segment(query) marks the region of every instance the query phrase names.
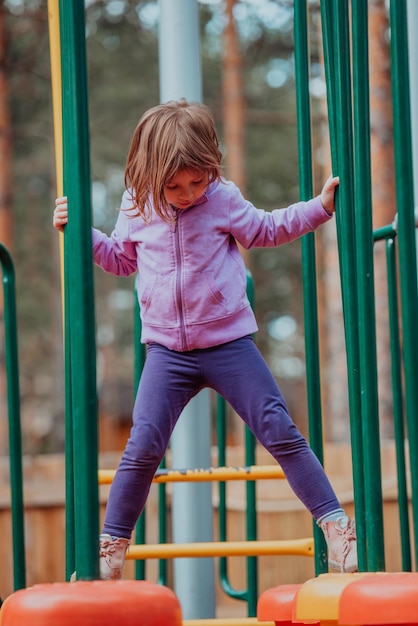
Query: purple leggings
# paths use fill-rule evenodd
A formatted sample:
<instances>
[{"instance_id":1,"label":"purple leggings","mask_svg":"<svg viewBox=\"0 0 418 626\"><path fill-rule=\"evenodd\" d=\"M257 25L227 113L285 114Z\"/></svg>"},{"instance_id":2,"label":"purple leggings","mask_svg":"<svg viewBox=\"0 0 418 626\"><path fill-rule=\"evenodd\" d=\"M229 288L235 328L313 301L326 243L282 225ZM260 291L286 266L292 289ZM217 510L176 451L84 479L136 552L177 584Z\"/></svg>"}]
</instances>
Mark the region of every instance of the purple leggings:
<instances>
[{"instance_id":1,"label":"purple leggings","mask_svg":"<svg viewBox=\"0 0 418 626\"><path fill-rule=\"evenodd\" d=\"M113 536L129 538L146 501L153 477L166 451L172 431L184 407L202 388L209 387L225 398L251 430L260 442L272 455L281 466L292 489L316 520L341 507L320 463L290 417L283 397L273 377L252 338L248 336L216 347L179 353L157 344L150 343L133 411L133 427L110 490L103 530Z\"/></svg>"}]
</instances>

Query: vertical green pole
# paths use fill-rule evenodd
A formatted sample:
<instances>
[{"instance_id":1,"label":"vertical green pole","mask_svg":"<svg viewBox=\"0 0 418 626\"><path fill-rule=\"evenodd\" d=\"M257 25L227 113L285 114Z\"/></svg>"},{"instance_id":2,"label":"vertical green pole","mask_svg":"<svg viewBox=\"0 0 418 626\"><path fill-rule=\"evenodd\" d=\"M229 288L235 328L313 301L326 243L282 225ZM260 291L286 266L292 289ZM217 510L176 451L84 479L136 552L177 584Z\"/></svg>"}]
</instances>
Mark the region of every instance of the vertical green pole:
<instances>
[{"instance_id":1,"label":"vertical green pole","mask_svg":"<svg viewBox=\"0 0 418 626\"><path fill-rule=\"evenodd\" d=\"M247 590L235 590L228 581L227 568L227 558L221 556L219 563L220 582L223 590L230 597L247 602L248 610L248 616L256 616L258 593L258 557L247 557ZM255 481L246 481L246 488L247 505L246 514L246 521L247 541L257 541L257 523L256 490ZM218 461L220 466L226 466L226 402L220 395L217 399L217 425L218 447ZM221 541L226 541L227 537L226 486L226 482L219 482L219 535ZM255 465L255 438L247 426L245 427L245 462L247 466ZM251 274L247 269L247 295L252 307L254 308L254 282Z\"/></svg>"},{"instance_id":2,"label":"vertical green pole","mask_svg":"<svg viewBox=\"0 0 418 626\"><path fill-rule=\"evenodd\" d=\"M388 285L388 302L390 337L390 346L392 369L392 386L394 421L394 428L397 470L399 513L401 545L402 567L403 571L412 571L409 511L406 472L405 436L402 388L402 377L399 321L396 255L394 238L390 237L386 240L386 250Z\"/></svg>"},{"instance_id":3,"label":"vertical green pole","mask_svg":"<svg viewBox=\"0 0 418 626\"><path fill-rule=\"evenodd\" d=\"M361 410L360 361L359 357L357 279L355 242L356 238L355 230L352 113L348 5L347 0L322 0L321 7L325 52L324 59L326 70L331 145L334 174L338 173L340 177L340 187L336 197L338 201L336 216L345 333L347 357L347 366L353 469L353 476L359 555L359 570L367 570L367 548L365 518L365 502Z\"/></svg>"},{"instance_id":4,"label":"vertical green pole","mask_svg":"<svg viewBox=\"0 0 418 626\"><path fill-rule=\"evenodd\" d=\"M65 511L66 527L66 547L65 564L66 580L69 580L76 567L75 560L75 497L74 474L74 455L73 432L72 406L71 389L71 351L70 332L71 328L69 304L64 303L65 318L64 323L64 339L65 373L66 386L65 401L65 467L66 507ZM64 271L64 294L70 294L69 277Z\"/></svg>"},{"instance_id":5,"label":"vertical green pole","mask_svg":"<svg viewBox=\"0 0 418 626\"><path fill-rule=\"evenodd\" d=\"M322 32L324 55L324 69L326 85L327 109L330 142L331 160L334 173L338 172L338 158L336 128L336 99L335 68L334 21L332 0L322 0L320 5L322 26Z\"/></svg>"},{"instance_id":6,"label":"vertical green pole","mask_svg":"<svg viewBox=\"0 0 418 626\"><path fill-rule=\"evenodd\" d=\"M158 485L159 511L159 540L160 544L167 543L167 515L166 513L168 509L167 500L167 491L166 484L163 483ZM159 571L158 584L167 585L167 559L159 559ZM164 469L166 468L166 458L164 457L161 462L159 468Z\"/></svg>"},{"instance_id":7,"label":"vertical green pole","mask_svg":"<svg viewBox=\"0 0 418 626\"><path fill-rule=\"evenodd\" d=\"M134 365L134 387L136 393L145 363L146 355L146 350L145 345L141 343L141 336L142 328L139 305L136 287L134 288L134 356L135 360ZM166 513L167 509L166 484L158 484L159 537L159 541L161 545L167 542L167 517ZM146 543L146 507L139 518L135 528L135 537L137 545ZM140 559L135 562L135 578L138 580L144 580L146 576L146 560ZM167 559L159 559L159 572L158 583L163 585L167 584ZM161 462L159 467L162 469L166 467L166 459L164 458Z\"/></svg>"},{"instance_id":8,"label":"vertical green pole","mask_svg":"<svg viewBox=\"0 0 418 626\"><path fill-rule=\"evenodd\" d=\"M304 304L305 349L309 432L310 436L310 444L319 459L323 464L323 443L320 370L319 366L318 309L316 278L315 234L311 233L302 238L302 269ZM309 85L309 60L307 6L306 0L295 0L294 11L294 25L296 84L296 97L298 140L298 155L300 195L302 200L309 200L313 195L311 117ZM315 570L317 575L328 571L326 546L324 535L315 522L313 528L315 544Z\"/></svg>"},{"instance_id":9,"label":"vertical green pole","mask_svg":"<svg viewBox=\"0 0 418 626\"><path fill-rule=\"evenodd\" d=\"M60 1L60 20L62 79L64 170L64 193L69 197L69 218L64 237L64 258L69 290L66 295L65 314L69 321L71 366L70 378L67 382L67 389L70 390L73 428L75 529L77 534L75 544L75 561L78 579L98 579L98 544L99 510L97 473L98 439L97 426L96 363L93 270L92 263L89 142L86 66L84 0Z\"/></svg>"},{"instance_id":10,"label":"vertical green pole","mask_svg":"<svg viewBox=\"0 0 418 626\"><path fill-rule=\"evenodd\" d=\"M258 595L258 557L247 557L247 578L248 600L248 617L256 616ZM257 541L256 481L246 481L247 511L247 541ZM256 442L255 437L248 427L245 427L245 454L247 466L255 465L255 452ZM255 301L254 282L251 273L247 270L247 281L246 285L247 295L253 310Z\"/></svg>"},{"instance_id":11,"label":"vertical green pole","mask_svg":"<svg viewBox=\"0 0 418 626\"><path fill-rule=\"evenodd\" d=\"M218 466L226 466L226 445L227 438L226 434L227 430L226 425L226 401L221 396L217 396L217 406L216 415L218 455ZM227 513L226 509L227 487L227 483L221 480L218 487L219 491L219 510L218 514L219 520L219 537L220 541L227 541ZM226 557L219 557L219 577L222 590L228 595L234 597L235 590L232 589L228 579L228 562Z\"/></svg>"},{"instance_id":12,"label":"vertical green pole","mask_svg":"<svg viewBox=\"0 0 418 626\"><path fill-rule=\"evenodd\" d=\"M373 240L370 150L370 131L368 29L368 0L352 0L353 79L354 139L355 161L356 235L359 320L358 328L361 390L362 429L364 440L364 471L366 524L368 541L368 569L372 571L381 571L385 569L380 447L377 371L374 285Z\"/></svg>"},{"instance_id":13,"label":"vertical green pole","mask_svg":"<svg viewBox=\"0 0 418 626\"><path fill-rule=\"evenodd\" d=\"M248 600L248 617L256 617L258 593L258 569L257 565L258 561L257 557L249 556L247 559L247 578ZM256 481L246 481L247 513L247 541L257 541L257 523L256 500ZM255 464L255 438L251 431L246 426L245 433L246 465L251 466Z\"/></svg>"},{"instance_id":14,"label":"vertical green pole","mask_svg":"<svg viewBox=\"0 0 418 626\"><path fill-rule=\"evenodd\" d=\"M145 344L141 344L141 337L142 327L140 315L140 310L137 293L136 285L135 283L134 294L134 318L133 322L134 330L134 389L136 394L144 365L146 356ZM137 522L135 529L135 540L137 544L144 544L146 535L146 509L145 507ZM146 569L146 561L141 559L135 561L135 576L137 580L141 580L145 579Z\"/></svg>"},{"instance_id":15,"label":"vertical green pole","mask_svg":"<svg viewBox=\"0 0 418 626\"><path fill-rule=\"evenodd\" d=\"M14 266L11 256L4 246L0 243L0 261L2 266L3 276L4 311L5 345L5 361L7 384L7 391L9 434L9 447L11 502L13 554L13 568L14 590L23 589L26 585L24 517L22 458L20 407L17 325L16 313L15 278Z\"/></svg>"},{"instance_id":16,"label":"vertical green pole","mask_svg":"<svg viewBox=\"0 0 418 626\"><path fill-rule=\"evenodd\" d=\"M416 329L418 317L418 304L413 182L411 133L411 119L409 88L408 46L406 4L405 0L398 0L390 2L391 50L393 115L395 164L396 195L398 215L398 237L400 276L401 310L403 334L403 353L405 384L405 402L409 442L413 516L416 560L418 558L418 387L417 383L418 361L418 351L416 345Z\"/></svg>"}]
</instances>

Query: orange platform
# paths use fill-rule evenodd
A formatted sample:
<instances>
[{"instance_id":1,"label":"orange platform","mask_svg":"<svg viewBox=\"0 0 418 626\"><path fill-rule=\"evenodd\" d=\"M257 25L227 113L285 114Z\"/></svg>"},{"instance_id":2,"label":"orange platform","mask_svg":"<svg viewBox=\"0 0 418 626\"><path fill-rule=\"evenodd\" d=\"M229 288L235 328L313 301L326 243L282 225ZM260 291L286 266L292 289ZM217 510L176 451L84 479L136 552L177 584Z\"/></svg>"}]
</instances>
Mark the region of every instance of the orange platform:
<instances>
[{"instance_id":1,"label":"orange platform","mask_svg":"<svg viewBox=\"0 0 418 626\"><path fill-rule=\"evenodd\" d=\"M399 572L392 573L323 574L300 585L284 585L265 591L260 597L257 609L257 616L261 626L262 622L273 621L278 626L291 626L295 624L318 624L322 626L418 626L418 573Z\"/></svg>"},{"instance_id":2,"label":"orange platform","mask_svg":"<svg viewBox=\"0 0 418 626\"><path fill-rule=\"evenodd\" d=\"M0 626L9 626L99 626L182 626L182 617L180 604L174 593L166 587L145 581L80 581L72 583L63 583L43 584L16 591L5 600L0 611Z\"/></svg>"},{"instance_id":3,"label":"orange platform","mask_svg":"<svg viewBox=\"0 0 418 626\"><path fill-rule=\"evenodd\" d=\"M374 574L367 576L362 580L356 581L345 588L341 596L339 607L339 625L380 625L391 626L395 625L410 626L418 624L418 573L400 572L398 573L388 573Z\"/></svg>"},{"instance_id":4,"label":"orange platform","mask_svg":"<svg viewBox=\"0 0 418 626\"><path fill-rule=\"evenodd\" d=\"M257 608L257 617L260 622L274 621L277 626L291 626L293 623L293 610L295 599L303 584L287 584L266 590L261 595L258 601Z\"/></svg>"}]
</instances>

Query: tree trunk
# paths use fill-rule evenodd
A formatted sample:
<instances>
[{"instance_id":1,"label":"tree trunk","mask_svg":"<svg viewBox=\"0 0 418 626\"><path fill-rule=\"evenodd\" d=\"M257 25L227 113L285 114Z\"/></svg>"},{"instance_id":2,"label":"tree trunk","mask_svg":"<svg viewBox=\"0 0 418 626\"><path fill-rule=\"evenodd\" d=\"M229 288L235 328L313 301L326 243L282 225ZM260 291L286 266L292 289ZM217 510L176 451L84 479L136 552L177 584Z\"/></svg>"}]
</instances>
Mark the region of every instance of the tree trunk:
<instances>
[{"instance_id":1,"label":"tree trunk","mask_svg":"<svg viewBox=\"0 0 418 626\"><path fill-rule=\"evenodd\" d=\"M245 140L244 134L245 126L245 103L242 73L242 58L239 39L236 28L233 11L236 0L226 0L225 6L226 18L226 25L223 36L224 48L222 73L223 87L223 131L226 150L227 178L236 183L244 194L246 189Z\"/></svg>"},{"instance_id":2,"label":"tree trunk","mask_svg":"<svg viewBox=\"0 0 418 626\"><path fill-rule=\"evenodd\" d=\"M244 132L245 128L245 103L242 73L242 58L239 39L233 14L234 6L237 0L226 0L225 5L226 24L223 36L222 83L223 138L226 151L226 178L233 181L245 195L246 191L245 144ZM232 418L233 422L231 428L233 443L244 445L243 431L239 417L233 411ZM239 245L240 251L247 267L249 266L249 256L247 251Z\"/></svg>"},{"instance_id":3,"label":"tree trunk","mask_svg":"<svg viewBox=\"0 0 418 626\"><path fill-rule=\"evenodd\" d=\"M9 93L7 69L7 51L6 18L5 9L2 4L0 7L0 240L9 250L12 246L12 224L11 201L12 174L11 167L12 156L11 135L11 120L9 102Z\"/></svg>"},{"instance_id":4,"label":"tree trunk","mask_svg":"<svg viewBox=\"0 0 418 626\"><path fill-rule=\"evenodd\" d=\"M370 75L371 139L373 208L373 227L377 228L391 223L395 217L396 205L394 167L392 107L389 40L388 36L389 24L385 0L371 0L369 6ZM383 437L393 436L393 407L391 385L391 364L390 353L387 290L386 255L384 242L380 242L375 245L374 264L375 283L377 352L378 360L379 404L381 431Z\"/></svg>"}]
</instances>

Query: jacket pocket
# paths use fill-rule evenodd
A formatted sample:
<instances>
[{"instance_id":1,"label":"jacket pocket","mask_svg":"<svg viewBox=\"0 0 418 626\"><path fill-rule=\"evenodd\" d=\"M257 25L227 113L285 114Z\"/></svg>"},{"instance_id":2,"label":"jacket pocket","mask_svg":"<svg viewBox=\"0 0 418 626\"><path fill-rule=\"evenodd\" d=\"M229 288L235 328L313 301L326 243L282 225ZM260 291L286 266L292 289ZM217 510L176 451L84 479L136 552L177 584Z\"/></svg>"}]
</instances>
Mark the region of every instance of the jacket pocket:
<instances>
[{"instance_id":1,"label":"jacket pocket","mask_svg":"<svg viewBox=\"0 0 418 626\"><path fill-rule=\"evenodd\" d=\"M184 277L184 292L183 305L184 317L186 324L197 324L216 320L231 314L240 308L238 304L242 305L242 296L245 296L245 289L236 302L232 302L230 296L227 299L223 291L214 278L212 272L203 272L201 273L187 273ZM230 294L230 290L228 290L228 295Z\"/></svg>"},{"instance_id":2,"label":"jacket pocket","mask_svg":"<svg viewBox=\"0 0 418 626\"><path fill-rule=\"evenodd\" d=\"M141 315L143 322L149 325L170 328L174 328L178 323L178 317L175 296L175 273L170 273L156 276L147 282L139 296Z\"/></svg>"}]
</instances>

